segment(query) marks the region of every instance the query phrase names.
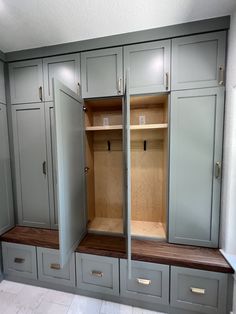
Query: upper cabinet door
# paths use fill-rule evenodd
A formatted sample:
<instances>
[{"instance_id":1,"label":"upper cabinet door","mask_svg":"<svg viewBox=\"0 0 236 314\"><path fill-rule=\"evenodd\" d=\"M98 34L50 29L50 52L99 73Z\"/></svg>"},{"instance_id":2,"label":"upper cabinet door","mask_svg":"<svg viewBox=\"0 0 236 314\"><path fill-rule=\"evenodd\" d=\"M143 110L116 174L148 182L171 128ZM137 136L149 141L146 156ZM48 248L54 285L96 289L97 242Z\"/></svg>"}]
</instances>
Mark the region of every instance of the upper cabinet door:
<instances>
[{"instance_id":1,"label":"upper cabinet door","mask_svg":"<svg viewBox=\"0 0 236 314\"><path fill-rule=\"evenodd\" d=\"M39 103L37 104L31 104L12 106L13 131L14 143L15 169L17 200L18 224L26 226L48 228L50 227L49 211L47 162L46 147L45 121L44 116L44 104Z\"/></svg>"},{"instance_id":2,"label":"upper cabinet door","mask_svg":"<svg viewBox=\"0 0 236 314\"><path fill-rule=\"evenodd\" d=\"M0 217L1 215L0 224L0 235L8 230L13 227L14 221L13 205L12 196L12 184L11 180L10 159L9 151L8 132L7 123L6 106L1 104L0 105L0 148L1 146L0 153L0 211Z\"/></svg>"},{"instance_id":3,"label":"upper cabinet door","mask_svg":"<svg viewBox=\"0 0 236 314\"><path fill-rule=\"evenodd\" d=\"M171 84L172 90L176 90L197 88L216 87L224 84L225 74L224 76L225 65L226 35L225 31L220 32L177 38L172 40L172 75Z\"/></svg>"},{"instance_id":4,"label":"upper cabinet door","mask_svg":"<svg viewBox=\"0 0 236 314\"><path fill-rule=\"evenodd\" d=\"M210 247L218 247L220 205L221 175L222 149L223 123L224 109L224 88L210 88L206 89L173 92L171 98L170 157L169 203L169 240L174 243L194 245Z\"/></svg>"},{"instance_id":5,"label":"upper cabinet door","mask_svg":"<svg viewBox=\"0 0 236 314\"><path fill-rule=\"evenodd\" d=\"M53 99L52 78L58 79L69 88L76 93L81 94L80 87L80 54L69 54L71 55L66 55L47 58L43 59L44 84L45 92L45 101L52 101Z\"/></svg>"},{"instance_id":6,"label":"upper cabinet door","mask_svg":"<svg viewBox=\"0 0 236 314\"><path fill-rule=\"evenodd\" d=\"M170 91L170 40L166 40L164 41L159 41L150 43L140 44L128 46L124 48L124 59L125 69L130 68L130 94L152 93Z\"/></svg>"},{"instance_id":7,"label":"upper cabinet door","mask_svg":"<svg viewBox=\"0 0 236 314\"><path fill-rule=\"evenodd\" d=\"M85 185L84 162L84 140L83 102L81 98L63 84L54 79L54 90L55 126L55 146L56 156L55 160L57 181L56 186L57 202L59 222L60 257L60 262L62 266L66 264L80 241L86 230L85 203Z\"/></svg>"},{"instance_id":8,"label":"upper cabinet door","mask_svg":"<svg viewBox=\"0 0 236 314\"><path fill-rule=\"evenodd\" d=\"M83 98L100 97L111 96L115 96L123 94L123 76L122 53L122 48L110 48L94 51L86 52L81 54L82 85L82 94Z\"/></svg>"},{"instance_id":9,"label":"upper cabinet door","mask_svg":"<svg viewBox=\"0 0 236 314\"><path fill-rule=\"evenodd\" d=\"M6 104L5 91L5 86L4 71L4 64L1 60L0 62L0 103Z\"/></svg>"},{"instance_id":10,"label":"upper cabinet door","mask_svg":"<svg viewBox=\"0 0 236 314\"><path fill-rule=\"evenodd\" d=\"M10 88L11 104L16 104L33 103L43 101L43 81L42 60L38 59L34 60L25 61L10 63L9 66Z\"/></svg>"}]
</instances>

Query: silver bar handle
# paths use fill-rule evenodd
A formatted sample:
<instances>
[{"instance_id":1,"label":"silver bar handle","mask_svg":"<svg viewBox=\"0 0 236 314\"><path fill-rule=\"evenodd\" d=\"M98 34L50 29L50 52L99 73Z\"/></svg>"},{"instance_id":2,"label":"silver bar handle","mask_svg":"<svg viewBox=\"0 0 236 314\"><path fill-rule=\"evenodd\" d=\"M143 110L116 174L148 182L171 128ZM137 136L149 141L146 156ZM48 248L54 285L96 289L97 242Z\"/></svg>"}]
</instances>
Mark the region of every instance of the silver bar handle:
<instances>
[{"instance_id":1,"label":"silver bar handle","mask_svg":"<svg viewBox=\"0 0 236 314\"><path fill-rule=\"evenodd\" d=\"M138 284L145 285L146 286L151 285L151 280L147 279L140 278L136 278L136 279L138 283Z\"/></svg>"},{"instance_id":2,"label":"silver bar handle","mask_svg":"<svg viewBox=\"0 0 236 314\"><path fill-rule=\"evenodd\" d=\"M42 86L40 86L39 89L39 97L40 101L43 101L42 88Z\"/></svg>"},{"instance_id":3,"label":"silver bar handle","mask_svg":"<svg viewBox=\"0 0 236 314\"><path fill-rule=\"evenodd\" d=\"M118 80L118 93L121 94L121 90L122 80L120 77Z\"/></svg>"},{"instance_id":4,"label":"silver bar handle","mask_svg":"<svg viewBox=\"0 0 236 314\"><path fill-rule=\"evenodd\" d=\"M91 276L98 277L100 278L103 277L103 272L94 270L90 272Z\"/></svg>"},{"instance_id":5,"label":"silver bar handle","mask_svg":"<svg viewBox=\"0 0 236 314\"><path fill-rule=\"evenodd\" d=\"M61 269L60 264L55 263L51 263L53 264L50 264L50 268L56 270L60 270Z\"/></svg>"},{"instance_id":6,"label":"silver bar handle","mask_svg":"<svg viewBox=\"0 0 236 314\"><path fill-rule=\"evenodd\" d=\"M221 66L219 66L219 84L220 86L224 85L224 68L221 64Z\"/></svg>"},{"instance_id":7,"label":"silver bar handle","mask_svg":"<svg viewBox=\"0 0 236 314\"><path fill-rule=\"evenodd\" d=\"M21 264L25 262L25 259L23 258L17 258L17 256L14 260L14 263Z\"/></svg>"},{"instance_id":8,"label":"silver bar handle","mask_svg":"<svg viewBox=\"0 0 236 314\"><path fill-rule=\"evenodd\" d=\"M190 291L195 294L201 295L205 295L205 289L202 288L190 287Z\"/></svg>"},{"instance_id":9,"label":"silver bar handle","mask_svg":"<svg viewBox=\"0 0 236 314\"><path fill-rule=\"evenodd\" d=\"M169 88L169 74L167 71L165 74L165 85L167 91Z\"/></svg>"},{"instance_id":10,"label":"silver bar handle","mask_svg":"<svg viewBox=\"0 0 236 314\"><path fill-rule=\"evenodd\" d=\"M42 166L43 174L46 175L47 173L47 165L45 160L42 164Z\"/></svg>"},{"instance_id":11,"label":"silver bar handle","mask_svg":"<svg viewBox=\"0 0 236 314\"><path fill-rule=\"evenodd\" d=\"M221 174L221 162L217 161L219 162L216 162L215 167L215 177L216 179L220 178Z\"/></svg>"}]
</instances>

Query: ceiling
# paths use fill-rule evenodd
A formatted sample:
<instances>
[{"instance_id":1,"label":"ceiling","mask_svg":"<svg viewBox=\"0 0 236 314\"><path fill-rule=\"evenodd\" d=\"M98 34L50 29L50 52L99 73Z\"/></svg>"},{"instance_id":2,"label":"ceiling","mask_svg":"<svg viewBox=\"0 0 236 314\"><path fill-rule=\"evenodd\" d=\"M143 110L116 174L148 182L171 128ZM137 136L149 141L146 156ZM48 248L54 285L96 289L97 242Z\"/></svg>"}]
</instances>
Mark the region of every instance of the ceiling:
<instances>
[{"instance_id":1,"label":"ceiling","mask_svg":"<svg viewBox=\"0 0 236 314\"><path fill-rule=\"evenodd\" d=\"M231 14L236 4L236 0L0 0L0 50L6 52L38 47L82 40L147 29L186 22Z\"/></svg>"}]
</instances>

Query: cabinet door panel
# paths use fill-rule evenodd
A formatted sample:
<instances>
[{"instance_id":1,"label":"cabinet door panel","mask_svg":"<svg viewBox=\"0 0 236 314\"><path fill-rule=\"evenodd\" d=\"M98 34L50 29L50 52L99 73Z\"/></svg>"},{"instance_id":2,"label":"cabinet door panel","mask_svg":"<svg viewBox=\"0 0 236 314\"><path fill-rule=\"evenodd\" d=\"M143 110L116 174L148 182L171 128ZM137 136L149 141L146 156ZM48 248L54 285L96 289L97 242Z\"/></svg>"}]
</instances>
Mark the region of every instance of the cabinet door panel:
<instances>
[{"instance_id":1,"label":"cabinet door panel","mask_svg":"<svg viewBox=\"0 0 236 314\"><path fill-rule=\"evenodd\" d=\"M83 104L82 99L67 87L58 81L54 80L54 97L55 119L55 148L56 154L55 158L56 172L56 189L59 224L60 256L60 262L62 267L66 264L81 239L84 235L86 229L85 208L84 152L84 137Z\"/></svg>"},{"instance_id":2,"label":"cabinet door panel","mask_svg":"<svg viewBox=\"0 0 236 314\"><path fill-rule=\"evenodd\" d=\"M43 85L42 68L42 59L33 60L10 63L9 68L10 86L11 104L18 104L33 103L42 101L42 98L40 94L40 89Z\"/></svg>"},{"instance_id":3,"label":"cabinet door panel","mask_svg":"<svg viewBox=\"0 0 236 314\"><path fill-rule=\"evenodd\" d=\"M172 90L213 87L221 85L220 81L224 81L225 55L226 43L226 32L219 32L213 33L199 35L189 36L181 38L172 39ZM223 70L219 70L221 66Z\"/></svg>"},{"instance_id":4,"label":"cabinet door panel","mask_svg":"<svg viewBox=\"0 0 236 314\"><path fill-rule=\"evenodd\" d=\"M76 93L81 92L79 91L80 77L80 54L71 54L69 55L59 56L47 58L43 59L44 80L45 92L45 101L53 101L52 78L55 78L59 80L69 88Z\"/></svg>"},{"instance_id":5,"label":"cabinet door panel","mask_svg":"<svg viewBox=\"0 0 236 314\"><path fill-rule=\"evenodd\" d=\"M83 98L97 97L112 96L123 94L123 79L122 56L122 48L112 48L108 49L104 49L96 51L86 52L81 54L82 85L82 92Z\"/></svg>"},{"instance_id":6,"label":"cabinet door panel","mask_svg":"<svg viewBox=\"0 0 236 314\"><path fill-rule=\"evenodd\" d=\"M218 247L219 212L220 210L220 196L221 178L217 175L216 162L221 164L222 156L222 138L223 130L224 94L223 88L221 88L178 92L172 93L171 110L170 151L170 180L169 203L169 232L170 242L214 247Z\"/></svg>"},{"instance_id":7,"label":"cabinet door panel","mask_svg":"<svg viewBox=\"0 0 236 314\"><path fill-rule=\"evenodd\" d=\"M31 105L21 105L12 107L14 146L15 161L16 181L17 197L18 223L21 225L39 227L50 227L49 218L48 180L47 176L46 153L45 121L44 118L44 104L33 104Z\"/></svg>"},{"instance_id":8,"label":"cabinet door panel","mask_svg":"<svg viewBox=\"0 0 236 314\"><path fill-rule=\"evenodd\" d=\"M5 92L5 86L4 71L4 64L1 60L0 62L0 103L6 104L4 103L6 103Z\"/></svg>"},{"instance_id":9,"label":"cabinet door panel","mask_svg":"<svg viewBox=\"0 0 236 314\"><path fill-rule=\"evenodd\" d=\"M1 215L0 223L0 235L8 230L13 227L14 221L13 205L12 196L12 184L11 179L10 158L9 151L8 132L7 123L6 106L1 104L0 105L0 148L1 146L0 153L0 217Z\"/></svg>"},{"instance_id":10,"label":"cabinet door panel","mask_svg":"<svg viewBox=\"0 0 236 314\"><path fill-rule=\"evenodd\" d=\"M170 66L170 39L165 41L160 41L152 43L138 44L125 47L124 51L124 55L125 69L130 68L130 94L136 94L158 92L162 92L170 90L169 78Z\"/></svg>"}]
</instances>

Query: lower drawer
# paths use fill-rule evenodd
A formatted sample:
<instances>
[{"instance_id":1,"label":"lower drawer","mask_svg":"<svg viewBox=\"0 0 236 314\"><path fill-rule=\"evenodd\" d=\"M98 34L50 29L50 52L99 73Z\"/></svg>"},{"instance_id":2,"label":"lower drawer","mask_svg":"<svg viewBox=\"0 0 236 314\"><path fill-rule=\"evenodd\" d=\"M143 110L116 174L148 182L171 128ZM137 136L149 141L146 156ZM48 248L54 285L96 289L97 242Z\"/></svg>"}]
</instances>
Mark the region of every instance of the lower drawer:
<instances>
[{"instance_id":1,"label":"lower drawer","mask_svg":"<svg viewBox=\"0 0 236 314\"><path fill-rule=\"evenodd\" d=\"M2 244L3 266L5 275L10 275L32 279L37 279L37 275L36 252L36 248L33 246L4 242Z\"/></svg>"},{"instance_id":2,"label":"lower drawer","mask_svg":"<svg viewBox=\"0 0 236 314\"><path fill-rule=\"evenodd\" d=\"M199 270L172 266L171 269L171 306L191 311L195 311L200 313L209 314L226 314L227 285L227 281L228 275L226 274Z\"/></svg>"},{"instance_id":3,"label":"lower drawer","mask_svg":"<svg viewBox=\"0 0 236 314\"><path fill-rule=\"evenodd\" d=\"M60 267L60 260L59 251L54 249L50 249L38 247L37 249L38 271L39 280L68 286L75 286L75 257L73 253L71 258L63 268Z\"/></svg>"},{"instance_id":4,"label":"lower drawer","mask_svg":"<svg viewBox=\"0 0 236 314\"><path fill-rule=\"evenodd\" d=\"M141 301L165 304L165 305L169 304L169 266L165 265L143 262L136 261L132 261L131 279L128 278L127 260L120 260L120 274L121 296L139 300Z\"/></svg>"},{"instance_id":5,"label":"lower drawer","mask_svg":"<svg viewBox=\"0 0 236 314\"><path fill-rule=\"evenodd\" d=\"M113 258L93 255L76 253L77 284L78 288L101 293L115 295L119 295L119 262L117 258Z\"/></svg>"}]
</instances>

